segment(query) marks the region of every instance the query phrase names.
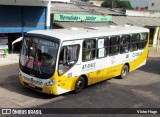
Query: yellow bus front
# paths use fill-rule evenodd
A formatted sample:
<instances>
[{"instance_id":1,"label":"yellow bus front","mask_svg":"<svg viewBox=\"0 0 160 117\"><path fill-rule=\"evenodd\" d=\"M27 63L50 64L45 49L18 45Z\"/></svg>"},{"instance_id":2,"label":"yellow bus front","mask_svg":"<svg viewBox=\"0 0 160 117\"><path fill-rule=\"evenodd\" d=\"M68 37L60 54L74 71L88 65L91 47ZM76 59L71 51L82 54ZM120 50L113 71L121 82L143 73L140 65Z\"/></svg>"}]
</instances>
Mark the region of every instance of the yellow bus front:
<instances>
[{"instance_id":1,"label":"yellow bus front","mask_svg":"<svg viewBox=\"0 0 160 117\"><path fill-rule=\"evenodd\" d=\"M59 85L58 74L57 76L58 72L56 70L56 64L60 41L60 40L55 38L42 35L28 34L24 37L23 41L20 55L19 66L19 77L20 83L24 85L25 86L40 92L57 95L61 93L62 92L64 92Z\"/></svg>"}]
</instances>

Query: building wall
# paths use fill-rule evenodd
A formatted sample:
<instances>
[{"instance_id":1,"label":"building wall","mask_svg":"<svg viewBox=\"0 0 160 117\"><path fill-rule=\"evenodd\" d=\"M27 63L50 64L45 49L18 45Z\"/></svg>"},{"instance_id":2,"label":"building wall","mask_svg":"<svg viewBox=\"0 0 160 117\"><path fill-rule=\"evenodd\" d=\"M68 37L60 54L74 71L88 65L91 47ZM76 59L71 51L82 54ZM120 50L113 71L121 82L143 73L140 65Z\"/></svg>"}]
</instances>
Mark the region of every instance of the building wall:
<instances>
[{"instance_id":1,"label":"building wall","mask_svg":"<svg viewBox=\"0 0 160 117\"><path fill-rule=\"evenodd\" d=\"M26 32L32 30L41 29L45 29L46 19L46 7L42 7L36 6L37 7L29 6L20 6L0 5L0 14L4 14L0 17L0 33L17 33Z\"/></svg>"},{"instance_id":2,"label":"building wall","mask_svg":"<svg viewBox=\"0 0 160 117\"><path fill-rule=\"evenodd\" d=\"M148 10L153 11L160 11L160 0L149 0L148 9Z\"/></svg>"},{"instance_id":3,"label":"building wall","mask_svg":"<svg viewBox=\"0 0 160 117\"><path fill-rule=\"evenodd\" d=\"M0 5L17 5L30 6L47 6L48 5L48 1L50 0L0 0Z\"/></svg>"},{"instance_id":4,"label":"building wall","mask_svg":"<svg viewBox=\"0 0 160 117\"><path fill-rule=\"evenodd\" d=\"M126 10L126 15L129 16L133 16L146 17L160 17L160 12L156 12L146 11L140 11L130 10Z\"/></svg>"}]
</instances>

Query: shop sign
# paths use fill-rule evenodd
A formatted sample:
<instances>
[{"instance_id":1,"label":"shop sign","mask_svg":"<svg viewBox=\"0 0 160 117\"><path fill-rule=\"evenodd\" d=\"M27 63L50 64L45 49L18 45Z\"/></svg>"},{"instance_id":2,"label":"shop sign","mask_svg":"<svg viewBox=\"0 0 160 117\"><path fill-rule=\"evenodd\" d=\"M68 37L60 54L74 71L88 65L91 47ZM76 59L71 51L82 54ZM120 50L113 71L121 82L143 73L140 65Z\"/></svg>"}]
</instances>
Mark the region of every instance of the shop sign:
<instances>
[{"instance_id":1,"label":"shop sign","mask_svg":"<svg viewBox=\"0 0 160 117\"><path fill-rule=\"evenodd\" d=\"M78 22L108 22L112 21L112 16L108 16L96 15L83 15L69 14L54 14L53 17L54 21L63 21Z\"/></svg>"}]
</instances>

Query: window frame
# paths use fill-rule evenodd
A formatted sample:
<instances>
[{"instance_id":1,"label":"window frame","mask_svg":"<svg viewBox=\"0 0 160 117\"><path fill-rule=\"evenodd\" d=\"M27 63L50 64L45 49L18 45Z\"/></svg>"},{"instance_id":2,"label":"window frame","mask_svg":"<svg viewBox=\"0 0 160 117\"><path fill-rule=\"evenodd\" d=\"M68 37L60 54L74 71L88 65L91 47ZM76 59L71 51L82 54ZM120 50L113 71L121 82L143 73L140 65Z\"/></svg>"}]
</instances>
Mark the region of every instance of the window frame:
<instances>
[{"instance_id":1,"label":"window frame","mask_svg":"<svg viewBox=\"0 0 160 117\"><path fill-rule=\"evenodd\" d=\"M96 39L97 38L86 38L88 39L84 39L82 45L82 62L87 62L88 61L95 60L97 52L96 49L97 49L96 44L97 46L96 42L97 44ZM95 56L90 59L84 59L84 49L88 50L91 51L95 51L94 55ZM92 39L95 43L94 44L94 48L89 48L91 49L85 48L84 47L85 40L86 41L91 41ZM91 52L91 54L92 54L92 53Z\"/></svg>"},{"instance_id":2,"label":"window frame","mask_svg":"<svg viewBox=\"0 0 160 117\"><path fill-rule=\"evenodd\" d=\"M140 33L133 33L132 35L131 33L130 40L130 52L133 52L139 50L139 43L140 37ZM138 38L136 42L133 42L131 41L135 39L132 39L132 37L133 35L139 35L139 40ZM132 44L136 44L136 48L137 46L136 50L133 50L132 48Z\"/></svg>"},{"instance_id":3,"label":"window frame","mask_svg":"<svg viewBox=\"0 0 160 117\"><path fill-rule=\"evenodd\" d=\"M99 59L107 57L109 54L109 41L110 41L108 36L104 37L101 37L97 38L97 39L96 43L97 41L96 48L96 58ZM98 40L101 40L99 39L104 39L104 44L103 47L99 48L98 47ZM103 49L104 47L104 52L105 50L104 55L103 57L99 57L98 54L99 56L99 49ZM105 44L106 42L105 41L107 41L107 44ZM107 52L106 50L107 48ZM105 54L105 52L106 52L106 53Z\"/></svg>"},{"instance_id":4,"label":"window frame","mask_svg":"<svg viewBox=\"0 0 160 117\"><path fill-rule=\"evenodd\" d=\"M140 35L139 45L138 46L139 50L143 50L146 46L148 41L148 33L146 32L142 33ZM141 40L141 38L142 34L146 34L146 39L145 40ZM142 48L140 48L140 43L142 43L145 42L145 46Z\"/></svg>"},{"instance_id":5,"label":"window frame","mask_svg":"<svg viewBox=\"0 0 160 117\"><path fill-rule=\"evenodd\" d=\"M124 34L120 36L120 49L119 47L120 54L122 54L130 52L130 47L131 35L129 34ZM129 36L127 43L128 41L128 44L122 44L122 37L124 36ZM121 49L122 46L126 46L124 45L128 45L128 52L122 52Z\"/></svg>"},{"instance_id":6,"label":"window frame","mask_svg":"<svg viewBox=\"0 0 160 117\"><path fill-rule=\"evenodd\" d=\"M109 56L111 56L118 55L120 50L120 45L119 47L120 43L120 35L113 35L109 37ZM119 43L115 45L111 45L111 38L114 37L119 37L118 42ZM118 47L118 49L116 53L111 53L111 48L113 48L114 47Z\"/></svg>"},{"instance_id":7,"label":"window frame","mask_svg":"<svg viewBox=\"0 0 160 117\"><path fill-rule=\"evenodd\" d=\"M70 44L72 45L67 45L61 46L59 54L58 65L58 75L61 76L65 74L67 72L78 62L80 54L80 50L81 46L80 44ZM78 50L77 55L78 53L77 60L77 61L67 69L64 73L60 74L59 70L60 58L61 51L64 47L71 46L76 46L77 45L78 46ZM67 61L66 60L66 62L67 62Z\"/></svg>"}]
</instances>

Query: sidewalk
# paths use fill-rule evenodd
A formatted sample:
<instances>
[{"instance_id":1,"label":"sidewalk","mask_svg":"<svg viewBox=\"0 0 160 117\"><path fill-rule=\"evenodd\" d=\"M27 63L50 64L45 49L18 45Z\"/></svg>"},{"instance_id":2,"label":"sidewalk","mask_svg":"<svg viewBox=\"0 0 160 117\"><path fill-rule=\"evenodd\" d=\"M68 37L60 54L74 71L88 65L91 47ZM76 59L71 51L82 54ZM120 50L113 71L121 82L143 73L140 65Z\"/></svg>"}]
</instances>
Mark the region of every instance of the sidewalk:
<instances>
[{"instance_id":1,"label":"sidewalk","mask_svg":"<svg viewBox=\"0 0 160 117\"><path fill-rule=\"evenodd\" d=\"M0 66L12 64L20 62L19 61L19 54L9 54L4 58L0 58Z\"/></svg>"},{"instance_id":2,"label":"sidewalk","mask_svg":"<svg viewBox=\"0 0 160 117\"><path fill-rule=\"evenodd\" d=\"M160 58L160 47L158 51L157 51L155 47L149 47L148 59L149 58Z\"/></svg>"}]
</instances>

